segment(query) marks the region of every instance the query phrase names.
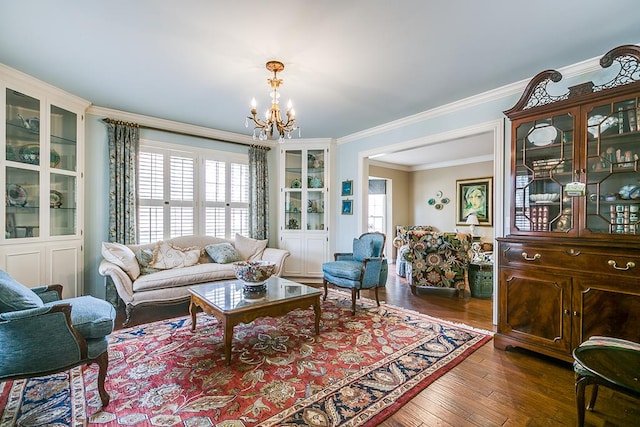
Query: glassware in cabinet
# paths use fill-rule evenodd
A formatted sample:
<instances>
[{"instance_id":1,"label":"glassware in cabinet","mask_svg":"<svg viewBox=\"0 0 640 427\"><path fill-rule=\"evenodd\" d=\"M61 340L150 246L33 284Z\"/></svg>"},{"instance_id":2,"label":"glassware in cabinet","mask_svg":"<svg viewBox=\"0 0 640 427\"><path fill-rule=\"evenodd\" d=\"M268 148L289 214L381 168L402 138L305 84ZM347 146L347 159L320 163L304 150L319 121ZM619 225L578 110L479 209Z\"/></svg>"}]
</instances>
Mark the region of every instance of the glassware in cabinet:
<instances>
[{"instance_id":1,"label":"glassware in cabinet","mask_svg":"<svg viewBox=\"0 0 640 427\"><path fill-rule=\"evenodd\" d=\"M40 233L40 173L36 170L26 169L11 167L7 167L5 179L7 184L6 199L5 238L10 239L33 237L39 237Z\"/></svg>"},{"instance_id":2,"label":"glassware in cabinet","mask_svg":"<svg viewBox=\"0 0 640 427\"><path fill-rule=\"evenodd\" d=\"M40 100L21 93L17 91L7 88L6 91L6 133L5 160L32 165L40 165Z\"/></svg>"},{"instance_id":3,"label":"glassware in cabinet","mask_svg":"<svg viewBox=\"0 0 640 427\"><path fill-rule=\"evenodd\" d=\"M285 169L284 186L285 188L300 189L302 188L303 181L302 158L302 150L287 150L285 153Z\"/></svg>"},{"instance_id":4,"label":"glassware in cabinet","mask_svg":"<svg viewBox=\"0 0 640 427\"><path fill-rule=\"evenodd\" d=\"M567 113L525 121L517 125L515 132L515 145L514 168L515 172L514 193L514 228L521 232L559 232L566 233L574 227L571 199L563 195L564 186L575 179L573 172L574 164L574 119L572 114Z\"/></svg>"},{"instance_id":5,"label":"glassware in cabinet","mask_svg":"<svg viewBox=\"0 0 640 427\"><path fill-rule=\"evenodd\" d=\"M76 171L77 167L77 114L51 104L50 125L50 168L59 169L69 171Z\"/></svg>"},{"instance_id":6,"label":"glassware in cabinet","mask_svg":"<svg viewBox=\"0 0 640 427\"><path fill-rule=\"evenodd\" d=\"M284 224L284 228L287 230L299 230L303 221L302 214L302 190L286 190L284 194L285 201Z\"/></svg>"},{"instance_id":7,"label":"glassware in cabinet","mask_svg":"<svg viewBox=\"0 0 640 427\"><path fill-rule=\"evenodd\" d=\"M77 193L76 182L76 178L72 176L53 173L49 176L51 185L50 194L49 214L50 218L50 235L55 236L72 235L76 234L77 226L77 204L76 197Z\"/></svg>"},{"instance_id":8,"label":"glassware in cabinet","mask_svg":"<svg viewBox=\"0 0 640 427\"><path fill-rule=\"evenodd\" d=\"M586 227L590 233L611 234L640 234L639 214L640 204L640 174L638 169L640 152L640 134L638 126L640 122L640 99L636 97L628 97L601 104L595 104L587 109L586 120L587 130L586 134L587 144L586 155L587 197L585 201Z\"/></svg>"}]
</instances>

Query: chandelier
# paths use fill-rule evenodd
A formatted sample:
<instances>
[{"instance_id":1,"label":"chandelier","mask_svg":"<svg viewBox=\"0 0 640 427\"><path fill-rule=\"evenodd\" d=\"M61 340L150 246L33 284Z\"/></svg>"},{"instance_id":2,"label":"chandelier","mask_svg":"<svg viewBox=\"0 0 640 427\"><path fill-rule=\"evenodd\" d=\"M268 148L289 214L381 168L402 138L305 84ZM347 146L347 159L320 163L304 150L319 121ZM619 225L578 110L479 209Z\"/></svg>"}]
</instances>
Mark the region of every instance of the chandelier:
<instances>
[{"instance_id":1,"label":"chandelier","mask_svg":"<svg viewBox=\"0 0 640 427\"><path fill-rule=\"evenodd\" d=\"M266 69L274 73L272 78L267 79L271 89L271 107L265 113L265 119L261 120L257 117L256 102L254 97L251 103L252 107L251 112L251 116L246 117L245 125L248 129L250 118L254 125L253 138L263 141L269 138L273 138L274 130L279 134L278 142L282 144L285 140L285 135L289 140L293 131L298 130L298 137L300 137L300 129L295 123L295 112L292 106L291 100L288 101L286 113L286 123L281 117L280 113L279 100L280 94L277 90L282 83L282 79L277 79L277 73L284 70L284 63L277 61L270 61L266 63Z\"/></svg>"}]
</instances>

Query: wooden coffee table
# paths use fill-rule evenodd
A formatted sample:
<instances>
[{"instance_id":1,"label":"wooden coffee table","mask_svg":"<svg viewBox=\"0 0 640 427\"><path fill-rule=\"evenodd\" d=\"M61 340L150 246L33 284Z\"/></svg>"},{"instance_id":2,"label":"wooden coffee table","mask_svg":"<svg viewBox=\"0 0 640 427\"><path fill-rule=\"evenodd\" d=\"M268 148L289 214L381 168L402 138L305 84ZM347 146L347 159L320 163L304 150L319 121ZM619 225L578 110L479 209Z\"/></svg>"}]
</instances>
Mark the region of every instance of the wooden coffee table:
<instances>
[{"instance_id":1,"label":"wooden coffee table","mask_svg":"<svg viewBox=\"0 0 640 427\"><path fill-rule=\"evenodd\" d=\"M270 277L266 283L266 290L259 294L245 294L243 282L237 280L209 283L190 287L191 299L189 310L192 318L192 331L195 331L197 307L201 308L204 312L217 318L222 325L225 356L226 365L230 365L233 327L240 323L249 323L259 317L268 317L281 316L299 308L303 309L313 307L315 314L315 333L319 335L319 325L321 313L320 300L321 290L279 277Z\"/></svg>"}]
</instances>

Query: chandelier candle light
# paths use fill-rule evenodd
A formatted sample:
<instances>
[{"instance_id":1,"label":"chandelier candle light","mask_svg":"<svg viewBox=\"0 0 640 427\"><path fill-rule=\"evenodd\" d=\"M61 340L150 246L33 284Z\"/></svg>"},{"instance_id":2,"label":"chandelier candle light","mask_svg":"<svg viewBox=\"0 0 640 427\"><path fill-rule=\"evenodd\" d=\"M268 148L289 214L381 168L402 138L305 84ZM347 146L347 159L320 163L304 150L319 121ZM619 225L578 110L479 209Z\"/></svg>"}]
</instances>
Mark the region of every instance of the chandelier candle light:
<instances>
[{"instance_id":1,"label":"chandelier candle light","mask_svg":"<svg viewBox=\"0 0 640 427\"><path fill-rule=\"evenodd\" d=\"M263 141L269 138L273 138L274 129L278 131L279 137L278 142L283 143L286 135L289 140L292 137L290 133L298 129L298 137L300 137L300 129L295 123L295 112L292 106L291 100L288 101L286 113L287 118L285 123L280 116L279 99L280 95L277 90L283 81L277 78L277 73L284 70L284 63L277 61L270 61L266 63L267 70L273 72L273 78L267 79L271 88L270 94L272 101L270 109L265 112L265 118L262 122L257 116L256 101L254 97L251 103L252 107L251 112L251 116L248 115L244 126L249 127L249 118L254 122L253 140L258 139Z\"/></svg>"}]
</instances>

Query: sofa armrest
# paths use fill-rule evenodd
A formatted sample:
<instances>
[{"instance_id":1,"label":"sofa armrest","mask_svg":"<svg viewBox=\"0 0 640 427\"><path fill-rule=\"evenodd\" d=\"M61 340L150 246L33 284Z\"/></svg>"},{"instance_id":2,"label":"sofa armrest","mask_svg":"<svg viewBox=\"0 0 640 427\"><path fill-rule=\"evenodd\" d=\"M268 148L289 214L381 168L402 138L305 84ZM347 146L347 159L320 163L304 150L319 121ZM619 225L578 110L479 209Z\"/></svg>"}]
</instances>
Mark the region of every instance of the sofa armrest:
<instances>
[{"instance_id":1,"label":"sofa armrest","mask_svg":"<svg viewBox=\"0 0 640 427\"><path fill-rule=\"evenodd\" d=\"M103 276L110 277L120 297L126 304L132 302L134 293L133 288L133 283L129 275L125 271L115 264L103 259L99 266L99 273Z\"/></svg>"},{"instance_id":2,"label":"sofa armrest","mask_svg":"<svg viewBox=\"0 0 640 427\"><path fill-rule=\"evenodd\" d=\"M262 255L262 260L274 263L276 266L274 273L275 276L281 276L284 269L284 263L286 259L291 253L287 250L275 248L265 248Z\"/></svg>"}]
</instances>

